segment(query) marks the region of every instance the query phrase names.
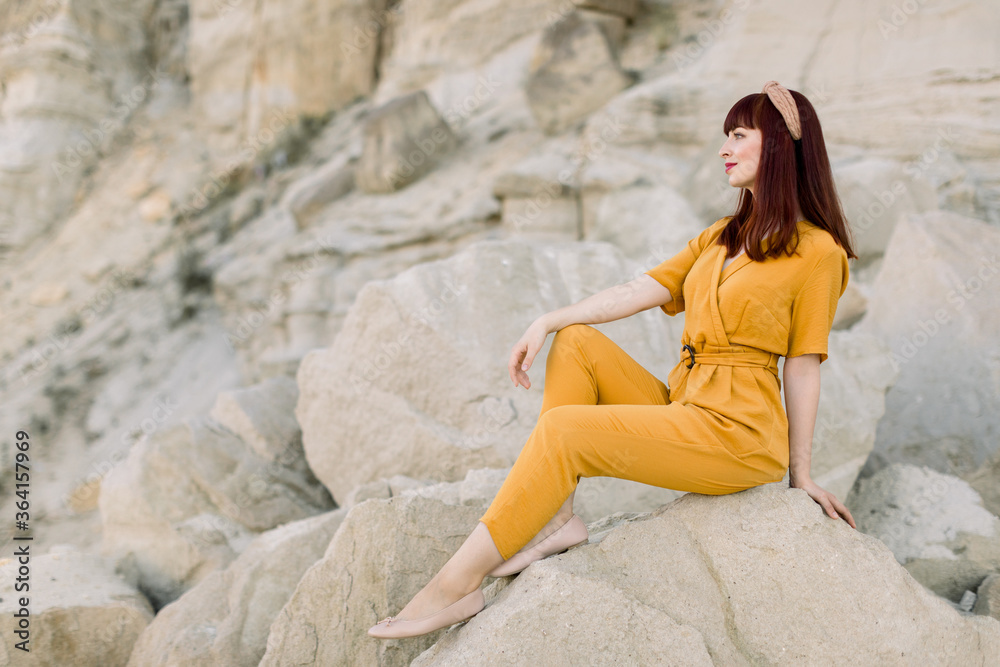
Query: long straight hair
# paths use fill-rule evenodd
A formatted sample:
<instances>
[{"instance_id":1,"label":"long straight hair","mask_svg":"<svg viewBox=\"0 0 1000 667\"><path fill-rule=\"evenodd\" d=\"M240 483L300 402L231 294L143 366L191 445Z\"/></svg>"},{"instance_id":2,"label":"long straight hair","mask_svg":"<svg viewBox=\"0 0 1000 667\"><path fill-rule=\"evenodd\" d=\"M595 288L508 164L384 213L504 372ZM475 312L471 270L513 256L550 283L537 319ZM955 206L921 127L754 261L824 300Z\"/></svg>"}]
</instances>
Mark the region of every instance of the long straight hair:
<instances>
[{"instance_id":1,"label":"long straight hair","mask_svg":"<svg viewBox=\"0 0 1000 667\"><path fill-rule=\"evenodd\" d=\"M755 194L742 188L736 211L720 236L719 243L727 247L727 257L736 254L742 246L752 260L759 261L785 253L790 256L795 254L799 240L795 215L796 207L800 208L805 219L830 233L850 258L857 258L852 246L851 233L837 193L821 127L815 109L805 96L795 90L790 90L799 112L802 133L801 140L793 140L782 115L764 93L750 94L738 101L727 114L723 129L726 136L736 127L761 130L762 134L761 153L755 183ZM766 238L768 247L762 248Z\"/></svg>"}]
</instances>

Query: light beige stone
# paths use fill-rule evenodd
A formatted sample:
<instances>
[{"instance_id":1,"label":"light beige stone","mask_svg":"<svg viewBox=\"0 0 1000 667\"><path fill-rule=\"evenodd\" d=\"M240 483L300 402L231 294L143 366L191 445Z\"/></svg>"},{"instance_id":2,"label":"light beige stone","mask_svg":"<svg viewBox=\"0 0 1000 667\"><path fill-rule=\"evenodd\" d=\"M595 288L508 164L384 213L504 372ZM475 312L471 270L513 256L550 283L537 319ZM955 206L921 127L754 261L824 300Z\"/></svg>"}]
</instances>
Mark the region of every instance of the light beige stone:
<instances>
[{"instance_id":1,"label":"light beige stone","mask_svg":"<svg viewBox=\"0 0 1000 667\"><path fill-rule=\"evenodd\" d=\"M981 498L964 480L926 468L903 464L892 464L869 478L860 480L849 501L859 529L878 538L890 548L898 561L920 582L943 597L958 602L966 590L975 590L988 574L1000 571L1000 520L983 507Z\"/></svg>"},{"instance_id":2,"label":"light beige stone","mask_svg":"<svg viewBox=\"0 0 1000 667\"><path fill-rule=\"evenodd\" d=\"M991 574L979 586L975 605L973 609L974 613L991 617L1000 621L1000 574Z\"/></svg>"},{"instance_id":3,"label":"light beige stone","mask_svg":"<svg viewBox=\"0 0 1000 667\"><path fill-rule=\"evenodd\" d=\"M161 609L136 642L128 663L137 667L156 666L173 666L257 665L264 654L269 628L277 614L290 597L303 573L322 556L346 514L346 510L335 510L317 516L290 523L261 534L224 570L213 572L174 602Z\"/></svg>"},{"instance_id":4,"label":"light beige stone","mask_svg":"<svg viewBox=\"0 0 1000 667\"><path fill-rule=\"evenodd\" d=\"M850 528L844 521L830 519L805 492L777 483L726 496L687 495L657 512L621 523L600 541L533 564L494 596L483 612L449 631L413 665L506 664L509 655L528 657L536 665L641 663L660 656L670 664L782 665L867 663L964 665L990 659L1000 651L1000 624L989 618L964 617L917 583L878 540ZM639 641L620 641L626 623ZM619 633L597 628L602 617Z\"/></svg>"},{"instance_id":5,"label":"light beige stone","mask_svg":"<svg viewBox=\"0 0 1000 667\"><path fill-rule=\"evenodd\" d=\"M155 222L161 220L167 216L171 208L171 200L169 194L161 190L149 195L139 202L139 213L143 220L149 222Z\"/></svg>"},{"instance_id":6,"label":"light beige stone","mask_svg":"<svg viewBox=\"0 0 1000 667\"><path fill-rule=\"evenodd\" d=\"M525 88L528 103L539 126L546 134L557 134L577 123L634 82L632 78L620 69L611 42L600 23L589 21L573 11L548 28L533 57L531 70Z\"/></svg>"},{"instance_id":7,"label":"light beige stone","mask_svg":"<svg viewBox=\"0 0 1000 667\"><path fill-rule=\"evenodd\" d=\"M120 569L134 573L157 607L169 603L212 571L228 565L259 532L330 509L333 501L311 474L256 455L249 446L211 419L199 418L158 433L137 443L125 461L117 466L103 479L99 502L103 527L103 553L114 558Z\"/></svg>"},{"instance_id":8,"label":"light beige stone","mask_svg":"<svg viewBox=\"0 0 1000 667\"><path fill-rule=\"evenodd\" d=\"M369 194L394 192L420 179L458 147L458 140L447 123L442 119L423 90L393 100L372 111L366 119L364 127L364 149L356 170L355 181L360 189Z\"/></svg>"},{"instance_id":9,"label":"light beige stone","mask_svg":"<svg viewBox=\"0 0 1000 667\"><path fill-rule=\"evenodd\" d=\"M57 305L65 301L69 293L68 286L62 282L49 282L38 285L32 292L29 298L30 303L35 306L44 307Z\"/></svg>"},{"instance_id":10,"label":"light beige stone","mask_svg":"<svg viewBox=\"0 0 1000 667\"><path fill-rule=\"evenodd\" d=\"M124 667L137 639L153 618L153 612L147 600L136 588L114 573L112 564L99 556L64 549L61 553L32 554L28 557L26 581L30 588L18 592L15 588L20 568L26 565L15 558L0 559L0 665L30 664L45 667L61 667L65 665L106 665L110 667ZM22 610L21 597L29 601L26 636L18 637L19 619L14 615ZM24 640L29 653L19 650L16 645ZM30 550L32 542L11 542Z\"/></svg>"},{"instance_id":11,"label":"light beige stone","mask_svg":"<svg viewBox=\"0 0 1000 667\"><path fill-rule=\"evenodd\" d=\"M874 452L863 473L869 475L893 461L925 465L942 472L964 476L974 473L997 453L998 441L993 435L1000 426L1000 395L995 391L994 332L1000 331L1000 229L988 223L943 211L903 217L896 225L870 297L867 314L855 327L880 338L891 348L889 359L900 375L886 397L886 414L879 424Z\"/></svg>"},{"instance_id":12,"label":"light beige stone","mask_svg":"<svg viewBox=\"0 0 1000 667\"><path fill-rule=\"evenodd\" d=\"M413 493L385 500L372 499L353 506L329 546L324 557L306 571L294 593L272 624L267 643L267 652L259 664L263 667L292 664L313 665L357 664L405 665L421 651L431 645L440 632L399 643L375 642L366 633L368 628L406 603L454 553L474 527L485 508L486 499L476 493L477 482L430 486L420 495Z\"/></svg>"}]
</instances>

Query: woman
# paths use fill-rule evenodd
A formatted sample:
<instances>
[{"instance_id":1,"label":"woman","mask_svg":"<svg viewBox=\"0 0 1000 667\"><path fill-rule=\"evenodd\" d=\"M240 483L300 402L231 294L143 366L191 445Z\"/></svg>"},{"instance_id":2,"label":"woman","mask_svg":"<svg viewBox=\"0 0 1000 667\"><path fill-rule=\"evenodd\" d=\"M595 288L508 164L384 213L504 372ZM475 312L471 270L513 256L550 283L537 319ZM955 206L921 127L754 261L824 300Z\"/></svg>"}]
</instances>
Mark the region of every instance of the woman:
<instances>
[{"instance_id":1,"label":"woman","mask_svg":"<svg viewBox=\"0 0 1000 667\"><path fill-rule=\"evenodd\" d=\"M466 620L485 606L480 586L485 577L515 574L537 560L587 541L587 529L571 508L579 477L612 476L682 491L723 495L782 479L787 469L791 487L804 489L831 517L856 525L846 506L810 479L810 453L820 389L819 365L827 358L827 343L838 301L848 283L848 258L856 258L837 196L821 130L814 108L804 96L771 80L760 93L742 98L730 111L723 126L727 139L720 151L731 186L742 189L736 213L713 224L689 242L682 252L636 279L538 318L511 351L508 370L515 386L531 387L527 372L550 332L557 332L547 359L543 404L539 421L490 507L465 542L432 580L396 616L382 620L368 634L382 638L417 636ZM587 325L617 320L656 306L671 316L686 310L681 359L668 376L669 387L641 367L605 336ZM787 414L781 403L777 359L783 355Z\"/></svg>"}]
</instances>

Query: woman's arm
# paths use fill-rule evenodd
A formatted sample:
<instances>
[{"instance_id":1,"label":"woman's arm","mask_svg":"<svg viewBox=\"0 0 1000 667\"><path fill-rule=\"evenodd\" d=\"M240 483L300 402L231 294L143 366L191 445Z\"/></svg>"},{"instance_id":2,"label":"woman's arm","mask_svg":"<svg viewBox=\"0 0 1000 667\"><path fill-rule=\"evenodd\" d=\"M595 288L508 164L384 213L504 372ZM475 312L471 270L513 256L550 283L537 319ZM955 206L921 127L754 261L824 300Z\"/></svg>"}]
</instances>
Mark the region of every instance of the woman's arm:
<instances>
[{"instance_id":1,"label":"woman's arm","mask_svg":"<svg viewBox=\"0 0 1000 667\"><path fill-rule=\"evenodd\" d=\"M535 320L512 350L509 362L509 373L514 384L530 388L530 381L526 373L549 334L573 324L596 324L618 320L659 305L663 305L673 300L669 290L646 273L629 282L603 290L572 305L549 312Z\"/></svg>"},{"instance_id":2,"label":"woman's arm","mask_svg":"<svg viewBox=\"0 0 1000 667\"><path fill-rule=\"evenodd\" d=\"M832 494L815 484L810 475L812 442L820 394L820 367L819 354L807 354L785 359L783 373L785 399L789 428L789 478L791 487L804 489L832 518L844 518L852 527L856 528L854 520L846 506Z\"/></svg>"},{"instance_id":3,"label":"woman's arm","mask_svg":"<svg viewBox=\"0 0 1000 667\"><path fill-rule=\"evenodd\" d=\"M627 283L611 287L571 305L550 312L538 319L545 322L550 334L572 324L597 324L618 320L659 305L663 305L672 301L672 296L668 289L647 274L643 275Z\"/></svg>"}]
</instances>

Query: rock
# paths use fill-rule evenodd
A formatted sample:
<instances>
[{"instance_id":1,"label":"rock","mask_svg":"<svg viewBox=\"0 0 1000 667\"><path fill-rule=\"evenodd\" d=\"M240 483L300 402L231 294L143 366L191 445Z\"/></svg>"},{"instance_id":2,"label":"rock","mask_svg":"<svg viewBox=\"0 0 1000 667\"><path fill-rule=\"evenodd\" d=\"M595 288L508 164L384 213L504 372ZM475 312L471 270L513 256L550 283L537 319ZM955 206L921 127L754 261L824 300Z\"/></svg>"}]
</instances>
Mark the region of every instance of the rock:
<instances>
[{"instance_id":1,"label":"rock","mask_svg":"<svg viewBox=\"0 0 1000 667\"><path fill-rule=\"evenodd\" d=\"M911 214L920 214L938 208L934 188L919 172L905 168L902 162L880 158L869 158L838 167L835 174L836 186L843 205L844 212L851 224L856 251L862 261L867 261L884 253L895 225L901 217Z\"/></svg>"},{"instance_id":2,"label":"rock","mask_svg":"<svg viewBox=\"0 0 1000 667\"><path fill-rule=\"evenodd\" d=\"M538 124L545 133L551 135L558 134L576 123L633 83L633 78L620 69L613 47L613 43L601 22L585 20L579 12L571 12L547 29L533 56L531 71L525 86L527 101Z\"/></svg>"},{"instance_id":3,"label":"rock","mask_svg":"<svg viewBox=\"0 0 1000 667\"><path fill-rule=\"evenodd\" d=\"M578 7L617 15L627 19L633 19L639 10L640 4L638 0L573 0L573 4Z\"/></svg>"},{"instance_id":4,"label":"rock","mask_svg":"<svg viewBox=\"0 0 1000 667\"><path fill-rule=\"evenodd\" d=\"M171 200L169 194L164 191L160 190L140 200L138 208L140 216L144 221L151 222L155 222L160 220L167 216L171 208Z\"/></svg>"},{"instance_id":5,"label":"rock","mask_svg":"<svg viewBox=\"0 0 1000 667\"><path fill-rule=\"evenodd\" d=\"M967 475L966 478L970 485L981 495L984 507L994 514L1000 516L1000 450L998 450L989 461L975 471Z\"/></svg>"},{"instance_id":6,"label":"rock","mask_svg":"<svg viewBox=\"0 0 1000 667\"><path fill-rule=\"evenodd\" d=\"M103 527L103 552L115 559L121 569L134 570L142 587L158 607L170 602L213 570L224 567L243 551L257 533L328 510L333 506L332 499L309 472L283 466L279 460L259 457L248 445L213 420L200 417L136 442L125 461L114 468L103 481L99 502Z\"/></svg>"},{"instance_id":7,"label":"rock","mask_svg":"<svg viewBox=\"0 0 1000 667\"><path fill-rule=\"evenodd\" d=\"M85 175L120 132L133 111L158 87L158 77L145 71L145 34L138 25L152 3L146 0L134 3L115 0L108 2L47 3L43 2L24 3L0 16L0 77L4 82L2 97L4 110L0 130L0 220L8 214L13 222L6 241L11 247L25 247L65 220L75 205L74 197Z\"/></svg>"},{"instance_id":8,"label":"rock","mask_svg":"<svg viewBox=\"0 0 1000 667\"><path fill-rule=\"evenodd\" d=\"M64 302L69 294L68 286L62 282L49 282L37 286L31 293L29 297L29 301L32 305L42 307L54 306Z\"/></svg>"},{"instance_id":9,"label":"rock","mask_svg":"<svg viewBox=\"0 0 1000 667\"><path fill-rule=\"evenodd\" d=\"M869 475L893 461L928 466L938 471L965 477L988 465L1000 445L994 434L1000 429L1000 394L996 390L995 378L1000 369L1000 358L996 358L995 332L1000 330L1000 276L1000 228L946 211L902 217L894 230L870 298L867 314L855 327L880 338L891 347L890 361L899 371L898 379L886 397L886 413L878 428L875 449L862 474Z\"/></svg>"},{"instance_id":10,"label":"rock","mask_svg":"<svg viewBox=\"0 0 1000 667\"><path fill-rule=\"evenodd\" d=\"M266 133L274 119L301 115L317 117L346 107L360 97L370 94L375 84L380 24L371 20L385 11L384 0L355 0L351 2L299 0L293 3L272 1L254 3L196 0L191 3L187 59L193 107L202 132L207 134L211 145L221 152L233 152L241 141L266 141Z\"/></svg>"},{"instance_id":11,"label":"rock","mask_svg":"<svg viewBox=\"0 0 1000 667\"><path fill-rule=\"evenodd\" d=\"M153 621L140 636L131 654L129 664L138 667L157 665L211 666L220 665L257 665L264 654L270 625L292 594L303 573L320 558L346 515L346 510L335 510L323 514L287 524L261 534L225 570L213 572L178 599L160 610Z\"/></svg>"},{"instance_id":12,"label":"rock","mask_svg":"<svg viewBox=\"0 0 1000 667\"><path fill-rule=\"evenodd\" d=\"M366 120L364 128L364 149L358 165L355 179L360 190L368 194L389 193L404 188L429 172L458 146L458 139L433 106L424 91L418 91L393 100L372 111Z\"/></svg>"},{"instance_id":13,"label":"rock","mask_svg":"<svg viewBox=\"0 0 1000 667\"><path fill-rule=\"evenodd\" d=\"M419 479L450 481L463 478L468 470L482 467L505 468L511 465L537 421L544 375L544 355L537 356L532 371L532 391L516 390L507 375L506 360L511 348L534 317L628 279L620 254L607 244L535 246L513 241L478 243L446 260L415 266L389 281L372 281L361 291L332 347L307 354L297 377L301 393L296 410L310 467L335 497L344 499L353 488L380 478L400 474ZM680 328L657 310L598 327L661 379L677 361L673 340L679 339Z\"/></svg>"},{"instance_id":14,"label":"rock","mask_svg":"<svg viewBox=\"0 0 1000 667\"><path fill-rule=\"evenodd\" d=\"M991 617L1000 621L1000 574L991 574L980 584L977 594L976 603L973 609L973 613Z\"/></svg>"},{"instance_id":15,"label":"rock","mask_svg":"<svg viewBox=\"0 0 1000 667\"><path fill-rule=\"evenodd\" d=\"M850 500L852 511L859 529L878 538L888 546L898 560L918 581L945 598L958 602L967 590L975 590L988 574L1000 571L1000 520L984 508L978 494L963 480L922 467L905 464L892 464L869 478L859 480Z\"/></svg>"},{"instance_id":16,"label":"rock","mask_svg":"<svg viewBox=\"0 0 1000 667\"><path fill-rule=\"evenodd\" d=\"M431 645L441 631L400 643L373 642L366 632L371 625L405 605L458 549L485 510L488 499L477 493L482 484L472 478L467 482L437 485L386 500L370 499L351 508L322 559L309 568L271 627L261 667L292 664L311 665L360 664L405 665L421 651Z\"/></svg>"},{"instance_id":17,"label":"rock","mask_svg":"<svg viewBox=\"0 0 1000 667\"><path fill-rule=\"evenodd\" d=\"M153 611L142 594L114 573L111 564L99 556L72 551L29 556L29 591L15 591L15 582L21 565L16 557L0 560L0 665L30 664L45 667L60 667L66 665L99 665L111 667L124 666L137 639L153 618ZM14 615L22 610L21 598L29 599L27 636L18 638L19 619ZM21 653L16 644L26 639L30 653ZM12 544L31 547L30 541Z\"/></svg>"},{"instance_id":18,"label":"rock","mask_svg":"<svg viewBox=\"0 0 1000 667\"><path fill-rule=\"evenodd\" d=\"M268 462L275 462L284 467L306 472L308 468L301 445L301 430L294 416L294 409L299 393L295 381L285 376L278 376L246 388L219 393L210 417L236 435L251 448L256 455Z\"/></svg>"},{"instance_id":19,"label":"rock","mask_svg":"<svg viewBox=\"0 0 1000 667\"><path fill-rule=\"evenodd\" d=\"M571 163L560 154L557 146L545 145L546 152L530 156L499 176L494 183L493 195L502 201L502 224L511 237L525 236L541 240L578 240L581 236L578 192L571 184L574 173Z\"/></svg>"},{"instance_id":20,"label":"rock","mask_svg":"<svg viewBox=\"0 0 1000 667\"><path fill-rule=\"evenodd\" d=\"M337 156L327 162L304 178L291 185L282 197L282 204L292 212L300 229L306 227L314 215L325 206L353 190L355 183L354 165L349 164L346 156Z\"/></svg>"},{"instance_id":21,"label":"rock","mask_svg":"<svg viewBox=\"0 0 1000 667\"><path fill-rule=\"evenodd\" d=\"M620 248L627 258L647 269L673 257L677 249L704 230L705 224L695 213L682 195L667 185L625 187L611 191L599 197L589 197L585 199L593 211L587 220L584 236L586 240L610 242Z\"/></svg>"},{"instance_id":22,"label":"rock","mask_svg":"<svg viewBox=\"0 0 1000 667\"><path fill-rule=\"evenodd\" d=\"M687 495L655 513L624 522L599 541L532 565L489 600L486 609L468 622L449 631L411 664L416 666L486 664L502 654L504 662L549 662L545 656L559 655L558 664L831 664L882 664L892 655L914 664L964 665L989 660L1000 652L1000 624L976 616L963 617L912 579L883 544L837 520L830 520L804 492L776 483L725 496Z\"/></svg>"}]
</instances>

